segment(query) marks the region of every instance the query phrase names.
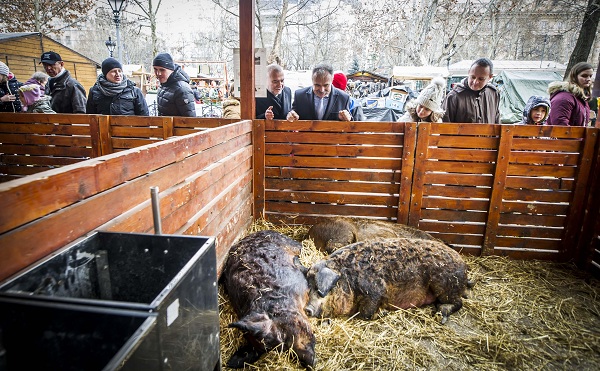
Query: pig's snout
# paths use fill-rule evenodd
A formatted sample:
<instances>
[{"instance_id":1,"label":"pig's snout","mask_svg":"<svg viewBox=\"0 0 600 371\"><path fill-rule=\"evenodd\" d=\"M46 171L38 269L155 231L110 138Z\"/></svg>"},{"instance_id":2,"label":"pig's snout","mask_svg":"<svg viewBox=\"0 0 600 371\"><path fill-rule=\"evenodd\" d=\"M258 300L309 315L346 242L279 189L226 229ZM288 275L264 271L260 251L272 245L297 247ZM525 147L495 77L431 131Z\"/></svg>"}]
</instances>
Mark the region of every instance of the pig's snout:
<instances>
[{"instance_id":1,"label":"pig's snout","mask_svg":"<svg viewBox=\"0 0 600 371\"><path fill-rule=\"evenodd\" d=\"M311 305L307 305L305 308L305 310L306 314L310 317L314 317L315 315L315 308Z\"/></svg>"}]
</instances>

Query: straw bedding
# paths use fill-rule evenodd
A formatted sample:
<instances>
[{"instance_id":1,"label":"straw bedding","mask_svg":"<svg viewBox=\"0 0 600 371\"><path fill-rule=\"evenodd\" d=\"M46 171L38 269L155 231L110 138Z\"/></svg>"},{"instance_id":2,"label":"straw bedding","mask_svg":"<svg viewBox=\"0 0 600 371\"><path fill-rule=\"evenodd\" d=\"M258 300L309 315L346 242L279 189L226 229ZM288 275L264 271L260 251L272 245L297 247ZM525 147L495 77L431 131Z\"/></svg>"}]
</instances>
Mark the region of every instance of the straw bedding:
<instances>
[{"instance_id":1,"label":"straw bedding","mask_svg":"<svg viewBox=\"0 0 600 371\"><path fill-rule=\"evenodd\" d=\"M517 261L502 257L465 257L470 270L470 278L476 282L461 310L451 315L446 325L442 325L433 305L420 308L379 313L373 321L365 321L353 318L310 319L316 338L317 370L462 370L467 369L498 370L530 369L543 370L600 370L600 281L583 275L573 265L536 261ZM243 341L240 330L226 328L236 317L221 287L219 291L221 357L224 364ZM303 243L302 262L306 267L324 257L306 237L307 227L276 226L260 220L252 226L248 233L264 229L277 230ZM290 352L271 351L253 365L247 365L246 370L303 370Z\"/></svg>"}]
</instances>

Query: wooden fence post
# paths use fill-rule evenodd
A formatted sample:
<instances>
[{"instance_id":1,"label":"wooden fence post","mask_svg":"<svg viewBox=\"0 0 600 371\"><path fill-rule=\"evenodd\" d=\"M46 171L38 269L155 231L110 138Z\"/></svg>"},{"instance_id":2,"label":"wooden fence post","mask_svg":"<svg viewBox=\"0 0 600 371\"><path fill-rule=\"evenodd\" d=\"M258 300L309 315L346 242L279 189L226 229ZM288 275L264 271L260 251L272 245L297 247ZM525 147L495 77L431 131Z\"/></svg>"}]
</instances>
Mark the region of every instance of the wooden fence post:
<instances>
[{"instance_id":1,"label":"wooden fence post","mask_svg":"<svg viewBox=\"0 0 600 371\"><path fill-rule=\"evenodd\" d=\"M101 156L113 153L112 140L112 136L110 122L110 116L104 115L97 115L98 127L99 149L99 155Z\"/></svg>"},{"instance_id":2,"label":"wooden fence post","mask_svg":"<svg viewBox=\"0 0 600 371\"><path fill-rule=\"evenodd\" d=\"M256 119L253 122L252 140L253 144L253 184L254 206L253 216L255 220L264 217L265 205L265 121Z\"/></svg>"},{"instance_id":3,"label":"wooden fence post","mask_svg":"<svg viewBox=\"0 0 600 371\"><path fill-rule=\"evenodd\" d=\"M411 191L411 195L409 209L408 225L418 228L421 217L422 200L423 195L425 168L427 163L429 142L431 127L431 123L420 123L417 127L418 134L416 140L416 145L413 177Z\"/></svg>"},{"instance_id":4,"label":"wooden fence post","mask_svg":"<svg viewBox=\"0 0 600 371\"><path fill-rule=\"evenodd\" d=\"M174 136L174 128L175 118L171 116L164 116L162 121L163 133L163 139L167 139L173 136Z\"/></svg>"},{"instance_id":5,"label":"wooden fence post","mask_svg":"<svg viewBox=\"0 0 600 371\"><path fill-rule=\"evenodd\" d=\"M564 231L560 253L560 261L566 261L577 257L577 238L581 231L583 220L583 215L585 208L586 192L588 181L592 167L593 158L599 130L598 128L586 128L584 140L584 146L577 169L573 194L567 217L567 224Z\"/></svg>"},{"instance_id":6,"label":"wooden fence post","mask_svg":"<svg viewBox=\"0 0 600 371\"><path fill-rule=\"evenodd\" d=\"M505 188L509 161L512 144L513 134L512 125L502 125L500 132L500 140L497 155L495 171L493 179L492 188L489 204L488 213L481 255L484 256L493 254L497 239L498 227L502 205L503 196Z\"/></svg>"},{"instance_id":7,"label":"wooden fence post","mask_svg":"<svg viewBox=\"0 0 600 371\"><path fill-rule=\"evenodd\" d=\"M413 174L415 162L415 155L417 139L417 123L405 123L404 128L404 137L403 148L402 165L400 177L399 201L398 206L397 222L401 224L408 224L409 220L409 213L411 202L411 193L413 178Z\"/></svg>"}]
</instances>

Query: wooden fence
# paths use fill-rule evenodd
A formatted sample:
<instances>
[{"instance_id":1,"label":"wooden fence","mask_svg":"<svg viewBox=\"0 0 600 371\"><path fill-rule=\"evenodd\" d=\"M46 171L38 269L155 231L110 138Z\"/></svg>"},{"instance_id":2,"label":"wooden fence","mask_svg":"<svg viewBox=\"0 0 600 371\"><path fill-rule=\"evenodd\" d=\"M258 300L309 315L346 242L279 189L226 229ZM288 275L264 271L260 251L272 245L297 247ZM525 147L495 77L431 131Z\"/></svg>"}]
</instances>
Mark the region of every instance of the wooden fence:
<instances>
[{"instance_id":1,"label":"wooden fence","mask_svg":"<svg viewBox=\"0 0 600 371\"><path fill-rule=\"evenodd\" d=\"M263 127L257 126L263 133L264 143L255 142L256 164L263 162L265 178L255 177L255 215L264 214L267 219L293 224L311 224L321 216L332 215L358 216L397 221L428 231L466 253L476 255L506 255L514 258L560 260L581 259L591 253L579 239L590 194L590 177L600 175L592 172L592 164L598 153L599 141L597 128L505 125L385 123L303 122L267 121Z\"/></svg>"},{"instance_id":2,"label":"wooden fence","mask_svg":"<svg viewBox=\"0 0 600 371\"><path fill-rule=\"evenodd\" d=\"M252 121L248 120L169 139L32 175L0 184L0 281L77 239L95 230L147 233L153 233L153 221L149 187L159 187L160 207L163 233L217 236L217 252L220 266L229 247L252 220Z\"/></svg>"},{"instance_id":3,"label":"wooden fence","mask_svg":"<svg viewBox=\"0 0 600 371\"><path fill-rule=\"evenodd\" d=\"M138 232L152 232L148 187L156 184L161 191L162 222L166 233L210 234L217 237L219 258L222 263L229 245L252 219L261 216L278 223L309 224L326 215L361 216L410 224L435 235L460 249L463 253L477 255L499 254L521 259L576 260L583 267L600 273L598 244L600 192L600 164L598 128L464 124L425 124L386 122L296 122L255 120L228 124L231 120L192 118L132 117L88 115L39 115L9 114L0 116L2 165L6 169L45 168L29 158L37 157L57 168L0 184L0 262L0 279L95 229ZM76 161L99 156L74 165L52 161Z\"/></svg>"},{"instance_id":4,"label":"wooden fence","mask_svg":"<svg viewBox=\"0 0 600 371\"><path fill-rule=\"evenodd\" d=\"M41 114L2 113L0 117L0 181L5 181L93 158L144 145L158 142L171 137L190 134L231 123L237 121L230 119L215 119L172 117L115 116L77 114L59 114L53 115Z\"/></svg>"}]
</instances>

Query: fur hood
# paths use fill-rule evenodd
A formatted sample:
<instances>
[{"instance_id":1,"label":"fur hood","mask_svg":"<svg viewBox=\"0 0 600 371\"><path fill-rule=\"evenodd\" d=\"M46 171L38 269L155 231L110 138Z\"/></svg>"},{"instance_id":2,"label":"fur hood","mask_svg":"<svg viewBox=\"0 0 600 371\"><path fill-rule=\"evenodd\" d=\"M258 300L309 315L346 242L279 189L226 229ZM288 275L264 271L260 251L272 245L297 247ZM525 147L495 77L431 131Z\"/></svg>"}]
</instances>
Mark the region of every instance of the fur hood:
<instances>
[{"instance_id":1,"label":"fur hood","mask_svg":"<svg viewBox=\"0 0 600 371\"><path fill-rule=\"evenodd\" d=\"M591 98L591 94L586 96L586 91L579 86L578 85L563 81L556 81L550 83L548 87L548 92L551 97L557 93L563 91L568 92L581 99L588 102Z\"/></svg>"}]
</instances>

